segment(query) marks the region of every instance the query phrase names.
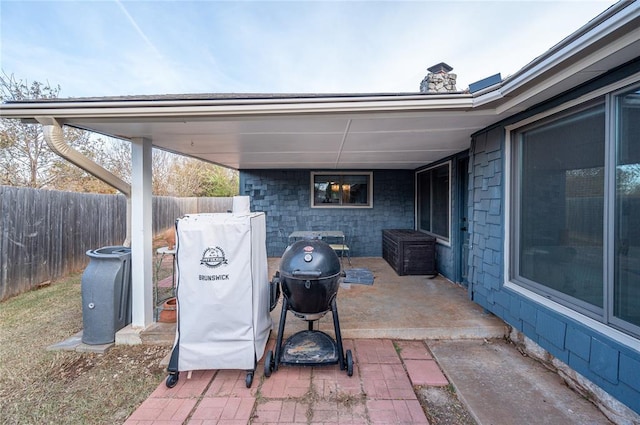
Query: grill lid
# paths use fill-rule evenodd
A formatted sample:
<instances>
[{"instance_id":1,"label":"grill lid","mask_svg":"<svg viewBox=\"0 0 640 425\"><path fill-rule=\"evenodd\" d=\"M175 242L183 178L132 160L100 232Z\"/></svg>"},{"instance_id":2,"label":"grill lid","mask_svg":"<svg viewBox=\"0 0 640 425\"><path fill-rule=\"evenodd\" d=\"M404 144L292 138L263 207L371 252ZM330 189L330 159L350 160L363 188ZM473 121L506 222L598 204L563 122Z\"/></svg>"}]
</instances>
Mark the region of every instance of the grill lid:
<instances>
[{"instance_id":1,"label":"grill lid","mask_svg":"<svg viewBox=\"0 0 640 425\"><path fill-rule=\"evenodd\" d=\"M301 240L294 243L286 250L281 259L280 266L280 272L283 276L296 279L322 279L336 276L340 273L341 267L339 258L333 249L326 243L320 240Z\"/></svg>"}]
</instances>

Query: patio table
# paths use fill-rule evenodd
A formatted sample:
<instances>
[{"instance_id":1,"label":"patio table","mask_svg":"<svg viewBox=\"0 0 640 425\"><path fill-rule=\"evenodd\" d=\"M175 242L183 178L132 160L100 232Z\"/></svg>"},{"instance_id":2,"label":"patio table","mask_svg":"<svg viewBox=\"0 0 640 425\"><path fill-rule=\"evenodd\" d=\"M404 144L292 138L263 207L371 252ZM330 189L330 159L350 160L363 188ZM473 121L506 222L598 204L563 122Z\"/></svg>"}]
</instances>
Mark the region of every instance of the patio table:
<instances>
[{"instance_id":1,"label":"patio table","mask_svg":"<svg viewBox=\"0 0 640 425\"><path fill-rule=\"evenodd\" d=\"M299 231L294 231L288 235L289 245L298 240L311 239L318 239L326 241L335 251L340 251L341 256L340 257L342 263L344 257L344 253L348 252L348 259L350 264L349 247L346 242L346 238L344 232L339 230L303 230Z\"/></svg>"},{"instance_id":2,"label":"patio table","mask_svg":"<svg viewBox=\"0 0 640 425\"><path fill-rule=\"evenodd\" d=\"M289 242L291 243L297 240L304 239L336 239L344 243L345 241L345 237L344 232L337 230L305 230L303 231L295 231L289 234Z\"/></svg>"}]
</instances>

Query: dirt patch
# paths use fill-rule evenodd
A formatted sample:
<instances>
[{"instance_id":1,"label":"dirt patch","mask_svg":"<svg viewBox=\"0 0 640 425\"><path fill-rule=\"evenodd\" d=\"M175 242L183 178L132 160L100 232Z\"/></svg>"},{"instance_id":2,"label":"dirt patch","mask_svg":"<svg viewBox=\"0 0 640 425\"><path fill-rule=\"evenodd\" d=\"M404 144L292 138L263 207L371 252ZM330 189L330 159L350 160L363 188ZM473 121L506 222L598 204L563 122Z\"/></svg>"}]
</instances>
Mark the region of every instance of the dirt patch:
<instances>
[{"instance_id":1,"label":"dirt patch","mask_svg":"<svg viewBox=\"0 0 640 425\"><path fill-rule=\"evenodd\" d=\"M94 367L95 363L93 356L83 356L81 357L68 359L67 361L62 363L57 373L59 373L59 378L67 383L72 382L84 373L88 371ZM56 373L53 370L52 373Z\"/></svg>"},{"instance_id":2,"label":"dirt patch","mask_svg":"<svg viewBox=\"0 0 640 425\"><path fill-rule=\"evenodd\" d=\"M416 387L416 393L424 409L430 424L433 425L478 425L459 400L453 387L450 385L446 387Z\"/></svg>"},{"instance_id":3,"label":"dirt patch","mask_svg":"<svg viewBox=\"0 0 640 425\"><path fill-rule=\"evenodd\" d=\"M343 408L351 409L355 406L360 404L364 404L366 400L363 394L354 395L352 394L340 392L331 396L328 400L336 401L339 405L345 407Z\"/></svg>"}]
</instances>

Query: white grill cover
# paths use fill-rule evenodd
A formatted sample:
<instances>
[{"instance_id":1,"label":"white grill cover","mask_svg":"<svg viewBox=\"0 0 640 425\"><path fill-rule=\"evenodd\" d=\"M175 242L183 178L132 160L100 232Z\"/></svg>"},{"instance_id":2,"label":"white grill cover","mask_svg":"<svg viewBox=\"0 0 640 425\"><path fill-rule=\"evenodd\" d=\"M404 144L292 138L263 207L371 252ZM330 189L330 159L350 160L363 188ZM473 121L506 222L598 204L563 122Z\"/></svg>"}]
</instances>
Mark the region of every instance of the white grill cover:
<instances>
[{"instance_id":1,"label":"white grill cover","mask_svg":"<svg viewBox=\"0 0 640 425\"><path fill-rule=\"evenodd\" d=\"M237 214L245 214L250 212L250 196L234 196L232 200L232 213Z\"/></svg>"},{"instance_id":2,"label":"white grill cover","mask_svg":"<svg viewBox=\"0 0 640 425\"><path fill-rule=\"evenodd\" d=\"M178 371L209 369L254 369L256 360L262 358L272 324L269 312L269 287L266 248L266 226L264 213L249 213L245 214L200 214L188 215L177 220L177 307L178 313L175 345L179 345Z\"/></svg>"}]
</instances>

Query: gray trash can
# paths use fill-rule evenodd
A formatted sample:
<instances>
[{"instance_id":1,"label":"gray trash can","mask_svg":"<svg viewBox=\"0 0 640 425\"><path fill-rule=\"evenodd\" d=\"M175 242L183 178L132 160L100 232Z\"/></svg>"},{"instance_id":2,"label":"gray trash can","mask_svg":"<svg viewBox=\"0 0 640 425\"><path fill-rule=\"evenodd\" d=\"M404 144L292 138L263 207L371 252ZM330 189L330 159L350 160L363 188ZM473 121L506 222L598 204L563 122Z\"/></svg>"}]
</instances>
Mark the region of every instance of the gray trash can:
<instances>
[{"instance_id":1,"label":"gray trash can","mask_svg":"<svg viewBox=\"0 0 640 425\"><path fill-rule=\"evenodd\" d=\"M99 249L86 251L90 261L82 276L81 286L82 298L83 328L82 342L89 345L107 344L115 341L115 333L131 322L131 249L123 246L108 246Z\"/></svg>"}]
</instances>

